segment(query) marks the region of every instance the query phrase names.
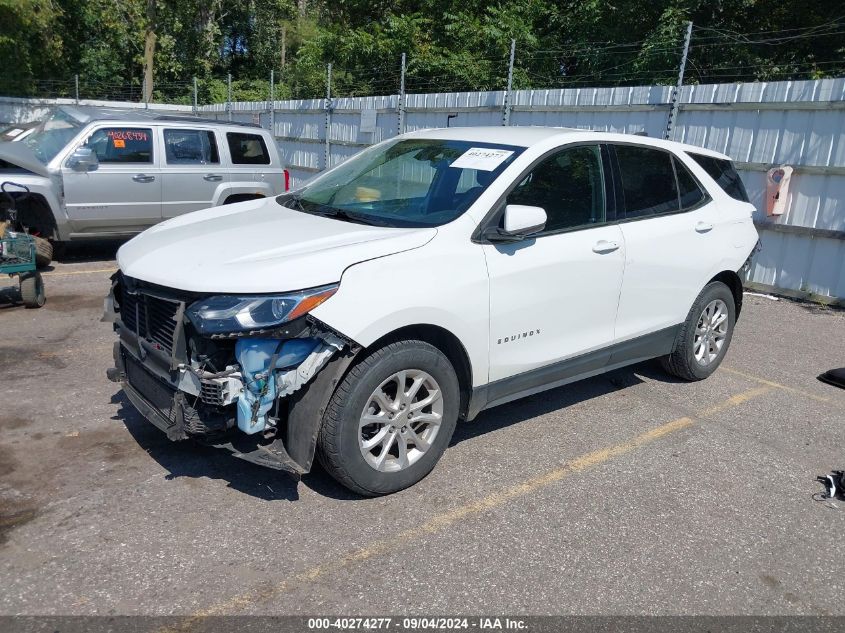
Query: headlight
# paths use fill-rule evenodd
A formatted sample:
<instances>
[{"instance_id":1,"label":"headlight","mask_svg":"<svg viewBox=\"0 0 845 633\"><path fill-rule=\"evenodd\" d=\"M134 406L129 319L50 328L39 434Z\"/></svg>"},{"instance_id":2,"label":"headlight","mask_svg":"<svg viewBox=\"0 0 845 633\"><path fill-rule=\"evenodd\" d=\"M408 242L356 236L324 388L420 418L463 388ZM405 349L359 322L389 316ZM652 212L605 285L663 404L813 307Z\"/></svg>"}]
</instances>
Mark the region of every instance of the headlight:
<instances>
[{"instance_id":1,"label":"headlight","mask_svg":"<svg viewBox=\"0 0 845 633\"><path fill-rule=\"evenodd\" d=\"M267 329L293 320L311 311L330 297L338 290L338 284L334 284L282 295L244 296L221 295L198 300L187 308L186 312L192 323L201 334L214 334Z\"/></svg>"}]
</instances>

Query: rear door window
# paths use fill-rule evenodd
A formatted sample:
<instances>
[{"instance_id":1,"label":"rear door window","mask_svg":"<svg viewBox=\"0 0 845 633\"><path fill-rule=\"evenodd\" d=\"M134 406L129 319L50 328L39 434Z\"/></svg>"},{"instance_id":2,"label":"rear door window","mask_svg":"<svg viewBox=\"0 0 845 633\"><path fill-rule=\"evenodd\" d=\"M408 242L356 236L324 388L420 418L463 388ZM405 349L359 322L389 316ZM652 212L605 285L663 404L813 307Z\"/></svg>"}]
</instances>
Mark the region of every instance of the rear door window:
<instances>
[{"instance_id":1,"label":"rear door window","mask_svg":"<svg viewBox=\"0 0 845 633\"><path fill-rule=\"evenodd\" d=\"M113 128L102 128L95 131L84 145L93 150L100 163L153 163L153 151L152 130L148 128L137 128L115 127Z\"/></svg>"},{"instance_id":2,"label":"rear door window","mask_svg":"<svg viewBox=\"0 0 845 633\"><path fill-rule=\"evenodd\" d=\"M671 155L666 151L647 147L628 145L616 145L615 150L622 183L626 219L646 217L680 211L678 190Z\"/></svg>"},{"instance_id":3,"label":"rear door window","mask_svg":"<svg viewBox=\"0 0 845 633\"><path fill-rule=\"evenodd\" d=\"M211 130L165 129L163 132L166 160L169 165L192 165L219 164L219 154L214 134Z\"/></svg>"},{"instance_id":4,"label":"rear door window","mask_svg":"<svg viewBox=\"0 0 845 633\"><path fill-rule=\"evenodd\" d=\"M229 132L226 135L231 157L233 164L243 164L252 165L256 164L267 165L271 162L263 137L255 134Z\"/></svg>"},{"instance_id":5,"label":"rear door window","mask_svg":"<svg viewBox=\"0 0 845 633\"><path fill-rule=\"evenodd\" d=\"M749 200L745 187L732 161L704 155L688 152L688 155L694 159L719 185L729 196L737 200L748 202Z\"/></svg>"},{"instance_id":6,"label":"rear door window","mask_svg":"<svg viewBox=\"0 0 845 633\"><path fill-rule=\"evenodd\" d=\"M707 196L687 168L673 155L672 159L675 169L677 179L681 210L687 210L697 206L706 200Z\"/></svg>"}]
</instances>

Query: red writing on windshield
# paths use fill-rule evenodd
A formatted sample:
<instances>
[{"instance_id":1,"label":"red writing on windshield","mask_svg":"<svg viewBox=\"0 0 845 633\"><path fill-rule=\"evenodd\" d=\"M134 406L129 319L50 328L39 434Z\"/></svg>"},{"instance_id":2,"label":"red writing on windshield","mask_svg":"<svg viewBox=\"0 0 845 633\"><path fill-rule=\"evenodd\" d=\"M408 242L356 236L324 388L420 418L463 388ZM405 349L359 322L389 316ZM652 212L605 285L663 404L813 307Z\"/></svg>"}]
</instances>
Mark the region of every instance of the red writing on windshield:
<instances>
[{"instance_id":1,"label":"red writing on windshield","mask_svg":"<svg viewBox=\"0 0 845 633\"><path fill-rule=\"evenodd\" d=\"M140 130L107 130L107 136L113 139L136 141L148 141L148 135L146 131Z\"/></svg>"}]
</instances>

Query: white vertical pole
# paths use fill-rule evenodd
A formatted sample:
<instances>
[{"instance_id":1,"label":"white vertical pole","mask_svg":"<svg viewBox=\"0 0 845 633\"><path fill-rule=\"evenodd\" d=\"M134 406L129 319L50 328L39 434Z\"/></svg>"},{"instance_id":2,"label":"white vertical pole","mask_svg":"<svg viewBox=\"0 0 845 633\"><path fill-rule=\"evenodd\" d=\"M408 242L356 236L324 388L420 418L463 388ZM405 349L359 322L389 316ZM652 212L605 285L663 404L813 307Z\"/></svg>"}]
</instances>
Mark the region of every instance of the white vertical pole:
<instances>
[{"instance_id":1,"label":"white vertical pole","mask_svg":"<svg viewBox=\"0 0 845 633\"><path fill-rule=\"evenodd\" d=\"M670 139L673 127L677 119L678 113L680 93L683 85L683 81L690 43L693 24L691 20L687 24L682 55L680 64L677 84L673 89L671 99L671 107L664 136L664 139Z\"/></svg>"},{"instance_id":2,"label":"white vertical pole","mask_svg":"<svg viewBox=\"0 0 845 633\"><path fill-rule=\"evenodd\" d=\"M198 86L197 79L194 75L193 80L193 112L196 117L198 110Z\"/></svg>"},{"instance_id":3,"label":"white vertical pole","mask_svg":"<svg viewBox=\"0 0 845 633\"><path fill-rule=\"evenodd\" d=\"M75 84L75 101L78 106L79 102L79 75L75 74L74 78Z\"/></svg>"},{"instance_id":4,"label":"white vertical pole","mask_svg":"<svg viewBox=\"0 0 845 633\"><path fill-rule=\"evenodd\" d=\"M516 40L512 38L511 43L509 65L508 70L507 87L504 99L504 104L502 124L504 126L510 126L511 101L511 97L513 74L515 55L515 44Z\"/></svg>"},{"instance_id":5,"label":"white vertical pole","mask_svg":"<svg viewBox=\"0 0 845 633\"><path fill-rule=\"evenodd\" d=\"M227 78L227 99L226 108L228 115L228 120L232 122L232 82L231 73L228 73Z\"/></svg>"},{"instance_id":6,"label":"white vertical pole","mask_svg":"<svg viewBox=\"0 0 845 633\"><path fill-rule=\"evenodd\" d=\"M270 74L270 93L269 114L271 135L275 138L275 109L274 102L275 98L274 93L274 87L275 83L274 70L271 69Z\"/></svg>"}]
</instances>

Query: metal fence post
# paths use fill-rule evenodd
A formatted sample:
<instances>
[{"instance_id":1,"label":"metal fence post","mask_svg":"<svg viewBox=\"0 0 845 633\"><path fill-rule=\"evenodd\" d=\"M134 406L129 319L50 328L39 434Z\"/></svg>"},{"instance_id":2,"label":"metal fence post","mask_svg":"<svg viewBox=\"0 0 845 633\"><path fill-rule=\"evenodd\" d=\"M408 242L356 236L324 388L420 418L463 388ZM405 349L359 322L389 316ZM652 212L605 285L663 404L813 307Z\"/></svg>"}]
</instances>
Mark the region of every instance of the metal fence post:
<instances>
[{"instance_id":1,"label":"metal fence post","mask_svg":"<svg viewBox=\"0 0 845 633\"><path fill-rule=\"evenodd\" d=\"M332 63L327 63L327 70L326 98L325 105L325 138L324 161L324 169L328 169L330 165L331 148L330 143L331 117L332 108L331 91Z\"/></svg>"},{"instance_id":2,"label":"metal fence post","mask_svg":"<svg viewBox=\"0 0 845 633\"><path fill-rule=\"evenodd\" d=\"M144 107L148 109L147 91L146 80L146 76L142 81L142 98L144 102Z\"/></svg>"},{"instance_id":3,"label":"metal fence post","mask_svg":"<svg viewBox=\"0 0 845 633\"><path fill-rule=\"evenodd\" d=\"M680 63L677 85L673 88L671 96L671 106L664 135L664 139L669 140L672 135L672 130L678 116L680 93L683 85L683 81L690 43L693 24L691 20L687 24L682 55Z\"/></svg>"},{"instance_id":4,"label":"metal fence post","mask_svg":"<svg viewBox=\"0 0 845 633\"><path fill-rule=\"evenodd\" d=\"M196 117L198 110L198 86L197 79L194 75L193 80L193 113Z\"/></svg>"},{"instance_id":5,"label":"metal fence post","mask_svg":"<svg viewBox=\"0 0 845 633\"><path fill-rule=\"evenodd\" d=\"M403 134L405 130L405 84L406 62L406 53L403 52L401 56L400 79L400 84L398 100L398 134Z\"/></svg>"},{"instance_id":6,"label":"metal fence post","mask_svg":"<svg viewBox=\"0 0 845 633\"><path fill-rule=\"evenodd\" d=\"M232 78L231 73L228 73L227 78L227 96L226 109L229 121L232 121Z\"/></svg>"},{"instance_id":7,"label":"metal fence post","mask_svg":"<svg viewBox=\"0 0 845 633\"><path fill-rule=\"evenodd\" d=\"M502 125L505 126L510 126L511 102L511 93L512 89L513 73L515 54L515 44L516 40L512 38L511 43L506 92L505 94L504 101Z\"/></svg>"},{"instance_id":8,"label":"metal fence post","mask_svg":"<svg viewBox=\"0 0 845 633\"><path fill-rule=\"evenodd\" d=\"M271 134L275 139L275 120L274 89L275 83L274 70L271 68L270 75L270 80L269 95L270 99L269 106L269 121Z\"/></svg>"},{"instance_id":9,"label":"metal fence post","mask_svg":"<svg viewBox=\"0 0 845 633\"><path fill-rule=\"evenodd\" d=\"M75 101L78 106L79 102L79 75L75 73L74 77L75 87Z\"/></svg>"}]
</instances>

